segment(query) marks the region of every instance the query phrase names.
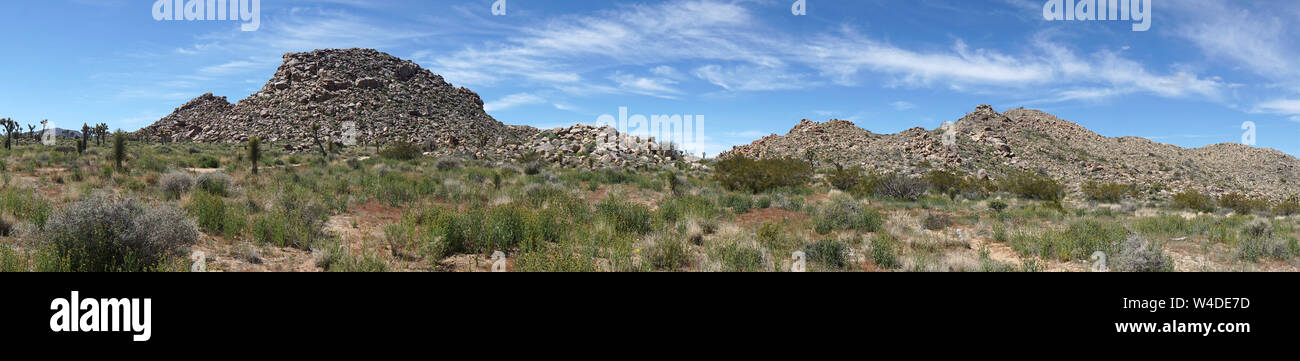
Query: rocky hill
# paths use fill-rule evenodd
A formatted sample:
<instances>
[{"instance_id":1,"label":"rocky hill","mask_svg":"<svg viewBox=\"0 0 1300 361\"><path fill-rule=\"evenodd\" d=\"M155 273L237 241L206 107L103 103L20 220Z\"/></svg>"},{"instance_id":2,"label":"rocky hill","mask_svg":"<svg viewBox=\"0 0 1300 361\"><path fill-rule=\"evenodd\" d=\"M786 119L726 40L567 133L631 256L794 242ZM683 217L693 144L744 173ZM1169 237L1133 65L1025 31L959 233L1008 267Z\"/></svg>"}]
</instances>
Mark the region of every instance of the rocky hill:
<instances>
[{"instance_id":1,"label":"rocky hill","mask_svg":"<svg viewBox=\"0 0 1300 361\"><path fill-rule=\"evenodd\" d=\"M284 62L260 91L232 105L223 97L205 94L186 103L156 123L136 132L137 136L151 141L243 142L255 135L267 141L287 144L288 150L309 150L314 148L312 128L319 129L318 137L336 142L347 138L348 133L361 144L409 142L435 154L464 154L495 159L515 157L523 153L536 152L548 158L563 159L565 164L585 165L587 157L608 166L664 164L675 160L650 140L624 136L610 129L598 130L580 127L543 132L531 127L505 125L486 113L479 95L463 87L456 87L413 62L370 49L332 49L283 55Z\"/></svg>"},{"instance_id":2,"label":"rocky hill","mask_svg":"<svg viewBox=\"0 0 1300 361\"><path fill-rule=\"evenodd\" d=\"M1300 160L1278 151L1235 144L1224 144L1188 149L1135 137L1107 138L1073 123L1040 111L1019 108L1000 114L985 104L950 126L931 130L915 128L891 135L874 134L842 119L819 123L804 120L786 135L772 135L722 154L722 158L740 155L756 158L791 157L813 161L818 167L861 166L867 169L918 175L932 168L946 168L995 177L1014 169L1030 170L1049 174L1075 187L1087 181L1117 182L1137 184L1164 194L1191 188L1217 195L1235 191L1273 199L1280 199L1300 192L1300 166ZM953 132L945 143L948 128Z\"/></svg>"}]
</instances>

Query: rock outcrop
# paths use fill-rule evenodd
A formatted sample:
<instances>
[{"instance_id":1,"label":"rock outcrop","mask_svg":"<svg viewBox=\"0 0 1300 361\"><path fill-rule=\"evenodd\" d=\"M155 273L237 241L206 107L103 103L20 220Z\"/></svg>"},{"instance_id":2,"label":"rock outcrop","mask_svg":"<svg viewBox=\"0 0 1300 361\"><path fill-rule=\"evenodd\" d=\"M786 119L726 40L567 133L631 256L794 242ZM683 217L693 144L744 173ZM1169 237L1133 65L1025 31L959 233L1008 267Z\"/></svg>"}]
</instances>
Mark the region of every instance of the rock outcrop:
<instances>
[{"instance_id":1,"label":"rock outcrop","mask_svg":"<svg viewBox=\"0 0 1300 361\"><path fill-rule=\"evenodd\" d=\"M872 170L918 175L934 168L955 169L974 174L1000 175L1012 170L1028 170L1049 174L1075 187L1090 181L1137 184L1162 195L1187 189L1194 189L1213 194L1236 192L1277 200L1300 192L1300 160L1278 151L1235 144L1222 144L1190 149L1134 137L1108 138L1076 124L1040 111L1018 108L1000 114L985 104L951 125L931 130L915 128L891 135L874 134L841 120L817 123L804 120L787 134L770 136L721 154L722 158L742 155L754 158L789 157L810 160L818 167L859 166Z\"/></svg>"}]
</instances>

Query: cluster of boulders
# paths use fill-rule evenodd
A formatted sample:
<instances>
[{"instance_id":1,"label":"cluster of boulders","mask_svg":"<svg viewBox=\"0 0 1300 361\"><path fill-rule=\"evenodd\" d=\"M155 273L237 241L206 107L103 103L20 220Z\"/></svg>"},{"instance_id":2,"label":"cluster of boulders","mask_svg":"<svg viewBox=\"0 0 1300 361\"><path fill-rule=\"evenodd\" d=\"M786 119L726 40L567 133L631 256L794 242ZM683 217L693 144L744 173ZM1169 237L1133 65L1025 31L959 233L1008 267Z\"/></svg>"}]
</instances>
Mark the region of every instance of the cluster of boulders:
<instances>
[{"instance_id":1,"label":"cluster of boulders","mask_svg":"<svg viewBox=\"0 0 1300 361\"><path fill-rule=\"evenodd\" d=\"M506 126L485 113L481 97L468 89L455 87L443 79L412 62L370 49L343 49L284 54L284 62L261 90L232 106L223 98L206 94L189 102L161 121L138 132L137 136L158 141L243 142L256 134L265 141L287 143L289 150L311 149L317 139L341 143L354 141L360 144L404 142L421 145L431 151L446 150L485 154L509 144L517 144L528 137L526 128Z\"/></svg>"},{"instance_id":2,"label":"cluster of boulders","mask_svg":"<svg viewBox=\"0 0 1300 361\"><path fill-rule=\"evenodd\" d=\"M674 144L656 142L653 137L641 137L619 132L613 127L598 127L586 125L576 125L568 128L561 127L538 132L529 140L518 146L508 146L509 149L520 155L532 153L553 164L568 167L624 167L628 168L649 167L673 165L680 161L690 162L694 168L698 169L704 166L695 163L698 159L684 152Z\"/></svg>"},{"instance_id":3,"label":"cluster of boulders","mask_svg":"<svg viewBox=\"0 0 1300 361\"><path fill-rule=\"evenodd\" d=\"M1222 144L1193 149L1187 149L1135 137L1109 138L1095 133L1079 125L1040 111L1021 108L999 113L985 104L956 122L931 130L915 128L896 134L885 135L875 134L842 120L819 123L804 120L787 134L770 136L721 154L720 158L743 156L754 158L791 157L811 161L819 168L861 166L869 170L919 175L931 169L944 168L994 176L1014 170L1026 170L1048 174L1074 187L1090 181L1134 184L1162 196L1188 189L1214 194L1237 192L1270 199L1283 199L1300 192L1300 160L1275 150L1255 148L1237 144Z\"/></svg>"}]
</instances>

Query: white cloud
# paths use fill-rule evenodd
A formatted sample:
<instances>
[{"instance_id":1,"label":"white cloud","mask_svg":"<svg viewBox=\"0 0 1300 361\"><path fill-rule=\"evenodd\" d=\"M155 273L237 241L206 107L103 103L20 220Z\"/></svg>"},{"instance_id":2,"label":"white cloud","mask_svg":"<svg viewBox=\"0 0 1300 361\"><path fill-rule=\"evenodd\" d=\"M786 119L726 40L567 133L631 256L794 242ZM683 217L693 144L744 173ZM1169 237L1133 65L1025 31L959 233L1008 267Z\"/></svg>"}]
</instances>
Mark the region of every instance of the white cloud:
<instances>
[{"instance_id":1,"label":"white cloud","mask_svg":"<svg viewBox=\"0 0 1300 361\"><path fill-rule=\"evenodd\" d=\"M640 77L620 72L617 72L608 77L615 82L619 89L633 93L664 98L673 98L673 95L681 93L671 86L678 82L668 79Z\"/></svg>"},{"instance_id":2,"label":"white cloud","mask_svg":"<svg viewBox=\"0 0 1300 361\"><path fill-rule=\"evenodd\" d=\"M516 94L513 94L492 102L488 102L484 104L484 110L488 112L503 110L525 105L540 104L546 103L546 100L536 95L528 93L520 93Z\"/></svg>"},{"instance_id":3,"label":"white cloud","mask_svg":"<svg viewBox=\"0 0 1300 361\"><path fill-rule=\"evenodd\" d=\"M903 101L897 101L890 104L895 110L900 111L905 111L910 110L916 108L915 104L909 102Z\"/></svg>"},{"instance_id":4,"label":"white cloud","mask_svg":"<svg viewBox=\"0 0 1300 361\"><path fill-rule=\"evenodd\" d=\"M1278 99L1261 103L1256 107L1256 111L1260 112L1287 115L1300 115L1300 99Z\"/></svg>"},{"instance_id":5,"label":"white cloud","mask_svg":"<svg viewBox=\"0 0 1300 361\"><path fill-rule=\"evenodd\" d=\"M696 69L694 75L699 78L724 89L731 91L765 91L798 89L811 86L815 83L805 80L801 75L790 73L780 69L747 65L728 67L717 65L706 65Z\"/></svg>"}]
</instances>

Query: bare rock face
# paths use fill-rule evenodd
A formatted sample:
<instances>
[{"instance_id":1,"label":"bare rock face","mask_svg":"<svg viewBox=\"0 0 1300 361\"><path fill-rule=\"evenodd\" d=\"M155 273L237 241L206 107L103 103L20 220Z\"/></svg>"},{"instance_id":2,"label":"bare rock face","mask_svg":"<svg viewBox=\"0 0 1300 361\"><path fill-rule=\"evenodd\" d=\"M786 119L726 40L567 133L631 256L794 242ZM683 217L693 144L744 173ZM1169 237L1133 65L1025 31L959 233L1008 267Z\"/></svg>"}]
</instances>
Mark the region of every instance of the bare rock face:
<instances>
[{"instance_id":1,"label":"bare rock face","mask_svg":"<svg viewBox=\"0 0 1300 361\"><path fill-rule=\"evenodd\" d=\"M720 158L743 156L754 158L790 157L809 160L817 167L860 166L870 170L918 175L931 169L954 169L995 178L1012 170L1028 170L1048 174L1075 187L1090 181L1136 184L1160 196L1188 189L1214 194L1237 192L1276 200L1300 193L1300 160L1275 150L1255 148L1236 144L1222 144L1193 149L1187 149L1134 137L1112 138L1104 137L1076 124L1040 111L1020 108L999 113L986 105L982 105L950 126L929 130L916 128L892 135L877 135L841 120L818 123L804 120L786 135L773 135L722 154ZM945 145L942 140L949 130L954 131L953 144Z\"/></svg>"},{"instance_id":2,"label":"bare rock face","mask_svg":"<svg viewBox=\"0 0 1300 361\"><path fill-rule=\"evenodd\" d=\"M221 98L206 94L177 109L175 113L137 133L147 139L158 140L209 142L242 142L255 135L272 142L289 142L291 150L310 148L312 126L318 127L322 139L342 139L346 124L354 124L358 143L403 141L425 146L431 151L472 153L485 156L510 144L518 144L532 135L496 121L484 111L482 99L469 89L453 87L441 77L421 68L414 63L370 49L347 49L285 54L283 63L262 90L232 106Z\"/></svg>"}]
</instances>

